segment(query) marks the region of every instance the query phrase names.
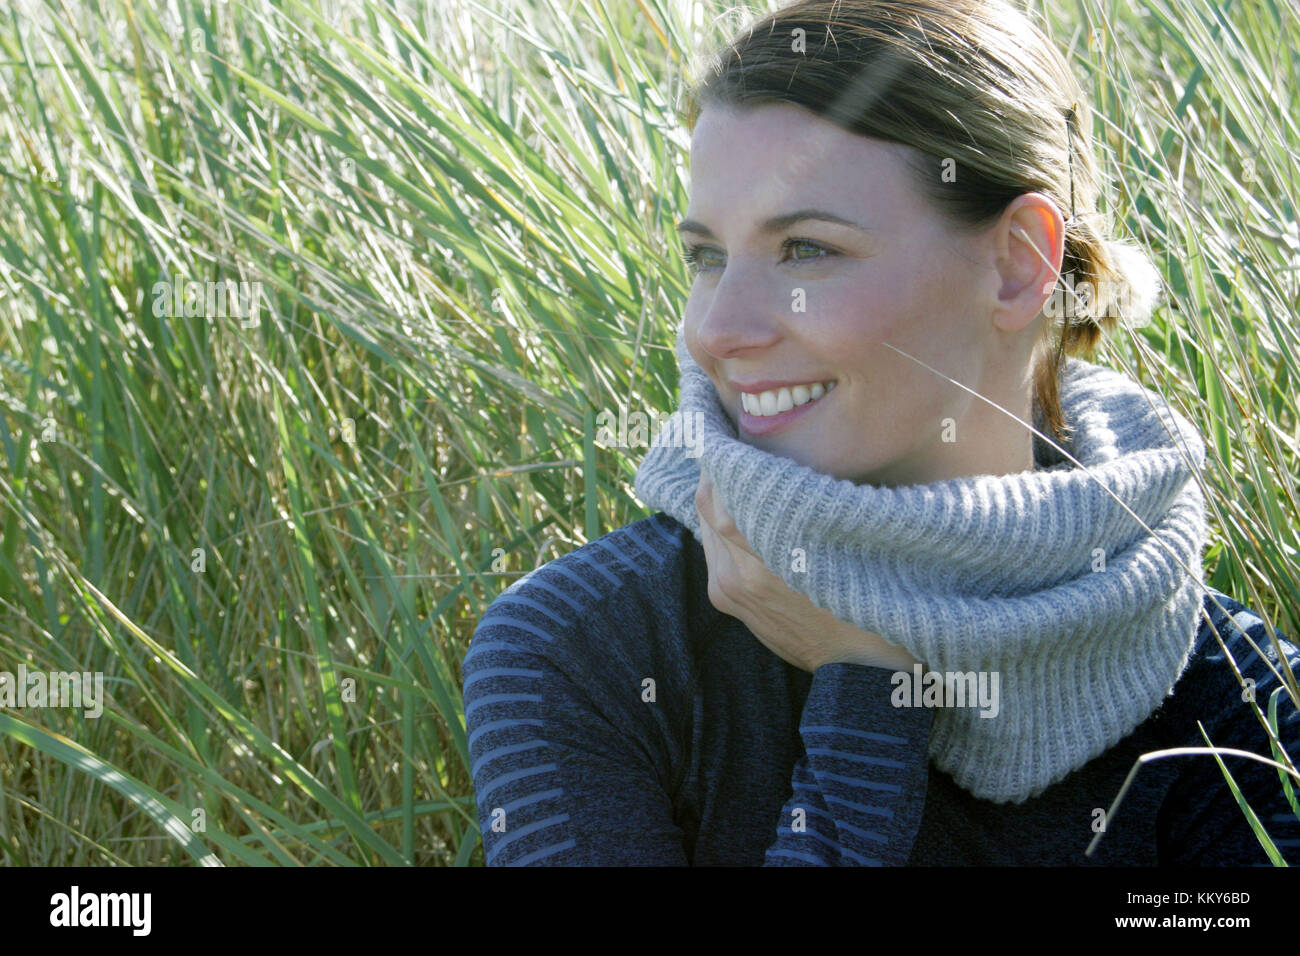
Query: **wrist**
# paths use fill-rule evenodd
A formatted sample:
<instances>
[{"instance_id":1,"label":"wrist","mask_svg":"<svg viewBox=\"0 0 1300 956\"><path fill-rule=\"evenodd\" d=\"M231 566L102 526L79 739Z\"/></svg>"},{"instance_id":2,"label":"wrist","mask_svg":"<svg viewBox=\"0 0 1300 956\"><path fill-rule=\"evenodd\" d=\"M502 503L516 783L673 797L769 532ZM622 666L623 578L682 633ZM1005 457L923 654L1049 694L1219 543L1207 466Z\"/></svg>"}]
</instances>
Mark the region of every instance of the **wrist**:
<instances>
[{"instance_id":1,"label":"wrist","mask_svg":"<svg viewBox=\"0 0 1300 956\"><path fill-rule=\"evenodd\" d=\"M895 671L911 671L918 661L906 648L886 642L881 635L866 632L851 624L841 622L841 635L838 649L822 663L849 663Z\"/></svg>"},{"instance_id":2,"label":"wrist","mask_svg":"<svg viewBox=\"0 0 1300 956\"><path fill-rule=\"evenodd\" d=\"M843 663L882 669L892 672L903 671L910 673L916 660L904 650L902 656L893 655L846 654L833 657L823 662L823 666L830 664Z\"/></svg>"}]
</instances>

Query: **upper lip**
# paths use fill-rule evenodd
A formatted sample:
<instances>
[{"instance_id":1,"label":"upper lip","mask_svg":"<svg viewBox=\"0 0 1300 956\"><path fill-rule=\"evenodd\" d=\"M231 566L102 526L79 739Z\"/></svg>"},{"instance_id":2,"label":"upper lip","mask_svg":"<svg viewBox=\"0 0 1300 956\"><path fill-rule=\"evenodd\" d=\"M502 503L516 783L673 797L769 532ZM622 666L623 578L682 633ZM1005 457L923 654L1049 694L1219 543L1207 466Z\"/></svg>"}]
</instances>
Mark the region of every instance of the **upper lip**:
<instances>
[{"instance_id":1,"label":"upper lip","mask_svg":"<svg viewBox=\"0 0 1300 956\"><path fill-rule=\"evenodd\" d=\"M728 380L728 384L737 391L757 394L767 391L778 390L782 388L792 388L799 385L810 386L817 384L822 384L835 380L829 377L820 379L776 380L761 380L745 383Z\"/></svg>"}]
</instances>

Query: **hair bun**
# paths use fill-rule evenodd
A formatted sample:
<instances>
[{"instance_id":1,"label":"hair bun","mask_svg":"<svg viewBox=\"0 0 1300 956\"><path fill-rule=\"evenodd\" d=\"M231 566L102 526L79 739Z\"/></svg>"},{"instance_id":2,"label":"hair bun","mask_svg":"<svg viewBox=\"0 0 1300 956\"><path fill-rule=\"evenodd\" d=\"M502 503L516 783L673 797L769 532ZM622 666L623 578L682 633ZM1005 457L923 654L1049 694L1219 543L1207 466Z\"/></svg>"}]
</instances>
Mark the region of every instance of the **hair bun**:
<instances>
[{"instance_id":1,"label":"hair bun","mask_svg":"<svg viewBox=\"0 0 1300 956\"><path fill-rule=\"evenodd\" d=\"M1126 241L1112 239L1104 242L1105 257L1109 260L1105 278L1109 286L1109 294L1106 298L1100 318L1112 318L1116 323L1135 328L1148 324L1160 297L1162 286L1159 271L1143 249Z\"/></svg>"}]
</instances>

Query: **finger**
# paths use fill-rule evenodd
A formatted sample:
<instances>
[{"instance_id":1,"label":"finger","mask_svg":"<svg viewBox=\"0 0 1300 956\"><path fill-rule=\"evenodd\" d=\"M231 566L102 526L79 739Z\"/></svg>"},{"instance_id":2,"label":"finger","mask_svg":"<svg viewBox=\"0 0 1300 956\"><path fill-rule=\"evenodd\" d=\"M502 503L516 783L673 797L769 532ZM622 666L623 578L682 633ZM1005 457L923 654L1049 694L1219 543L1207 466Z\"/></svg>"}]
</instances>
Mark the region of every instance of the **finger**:
<instances>
[{"instance_id":1,"label":"finger","mask_svg":"<svg viewBox=\"0 0 1300 956\"><path fill-rule=\"evenodd\" d=\"M706 559L722 588L731 588L741 581L750 582L749 587L769 587L783 583L753 550L728 513L715 485L702 472L696 493L697 510L701 518L701 536L705 543Z\"/></svg>"},{"instance_id":2,"label":"finger","mask_svg":"<svg viewBox=\"0 0 1300 956\"><path fill-rule=\"evenodd\" d=\"M727 537L739 535L739 531L717 487L710 482L708 492L711 504L711 522L721 535Z\"/></svg>"},{"instance_id":3,"label":"finger","mask_svg":"<svg viewBox=\"0 0 1300 956\"><path fill-rule=\"evenodd\" d=\"M709 490L711 497L711 505L715 526L722 535L726 536L734 533L735 529L734 521L718 488L711 484Z\"/></svg>"},{"instance_id":4,"label":"finger","mask_svg":"<svg viewBox=\"0 0 1300 956\"><path fill-rule=\"evenodd\" d=\"M736 552L746 554L761 562L757 554L751 546L748 540L740 530L714 487L711 520L715 530L722 539Z\"/></svg>"},{"instance_id":5,"label":"finger","mask_svg":"<svg viewBox=\"0 0 1300 956\"><path fill-rule=\"evenodd\" d=\"M783 583L747 545L743 537L722 535L714 526L707 526L706 558L723 588L730 591L738 588L747 593L761 594L773 587L784 587Z\"/></svg>"},{"instance_id":6,"label":"finger","mask_svg":"<svg viewBox=\"0 0 1300 956\"><path fill-rule=\"evenodd\" d=\"M703 524L714 525L712 486L711 482L705 474L701 472L695 495L695 501L697 512Z\"/></svg>"},{"instance_id":7,"label":"finger","mask_svg":"<svg viewBox=\"0 0 1300 956\"><path fill-rule=\"evenodd\" d=\"M712 527L706 523L701 523L702 541L706 559L709 598L713 606L722 613L737 617L739 610L734 601L728 593L733 577L733 572L726 546L718 538Z\"/></svg>"}]
</instances>

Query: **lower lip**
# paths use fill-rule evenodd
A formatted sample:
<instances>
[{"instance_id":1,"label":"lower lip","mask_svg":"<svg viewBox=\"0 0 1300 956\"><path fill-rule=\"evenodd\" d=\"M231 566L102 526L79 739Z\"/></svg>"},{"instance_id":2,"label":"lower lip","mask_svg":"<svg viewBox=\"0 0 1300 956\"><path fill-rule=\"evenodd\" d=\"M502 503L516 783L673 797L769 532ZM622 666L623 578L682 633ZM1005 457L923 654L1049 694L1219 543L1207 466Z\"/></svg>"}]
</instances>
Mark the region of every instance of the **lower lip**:
<instances>
[{"instance_id":1,"label":"lower lip","mask_svg":"<svg viewBox=\"0 0 1300 956\"><path fill-rule=\"evenodd\" d=\"M741 428L748 434L755 436L765 436L784 429L814 409L820 407L835 389L831 389L820 397L781 413L771 416L755 416L749 413L741 406L739 420Z\"/></svg>"}]
</instances>

